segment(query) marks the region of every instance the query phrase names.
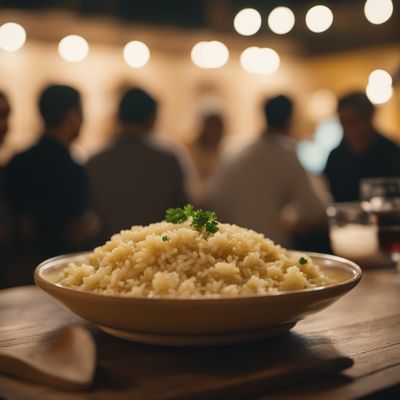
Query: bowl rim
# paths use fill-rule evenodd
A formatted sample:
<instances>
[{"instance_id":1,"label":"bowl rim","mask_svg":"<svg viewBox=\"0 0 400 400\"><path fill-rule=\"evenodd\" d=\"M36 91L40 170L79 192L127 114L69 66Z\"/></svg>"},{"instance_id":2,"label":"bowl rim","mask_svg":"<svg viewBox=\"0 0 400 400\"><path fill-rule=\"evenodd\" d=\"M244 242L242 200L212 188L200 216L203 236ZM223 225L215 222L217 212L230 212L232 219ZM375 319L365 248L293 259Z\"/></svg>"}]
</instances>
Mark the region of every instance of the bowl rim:
<instances>
[{"instance_id":1,"label":"bowl rim","mask_svg":"<svg viewBox=\"0 0 400 400\"><path fill-rule=\"evenodd\" d=\"M243 300L274 298L291 295L296 296L302 295L306 293L319 292L323 291L327 292L338 289L348 287L352 288L358 284L362 276L362 270L360 266L354 262L345 258L329 254L296 250L287 250L288 252L293 253L305 254L312 258L318 258L327 259L338 262L352 268L353 275L350 279L327 286L319 286L312 288L302 289L287 291L279 291L275 293L258 295L246 295L223 297L214 298L206 297L181 298L177 297L144 297L124 295L113 295L87 291L80 289L67 287L50 281L44 278L41 274L42 270L49 264L56 263L64 259L77 258L91 253L91 251L80 252L61 255L47 259L40 263L34 270L34 278L35 284L43 290L47 292L43 287L50 287L53 289L83 297L90 297L100 299L112 299L122 301L138 301L172 303L176 302L181 303L190 301L193 302L210 302L214 303L229 302Z\"/></svg>"}]
</instances>

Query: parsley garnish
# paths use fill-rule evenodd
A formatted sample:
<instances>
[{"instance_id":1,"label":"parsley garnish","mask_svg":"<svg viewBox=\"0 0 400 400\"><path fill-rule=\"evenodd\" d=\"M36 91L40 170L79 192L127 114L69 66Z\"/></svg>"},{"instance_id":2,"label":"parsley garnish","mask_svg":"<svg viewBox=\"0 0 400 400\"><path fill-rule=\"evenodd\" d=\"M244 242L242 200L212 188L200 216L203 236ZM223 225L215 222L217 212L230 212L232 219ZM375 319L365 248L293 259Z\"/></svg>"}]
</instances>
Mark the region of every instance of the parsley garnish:
<instances>
[{"instance_id":1,"label":"parsley garnish","mask_svg":"<svg viewBox=\"0 0 400 400\"><path fill-rule=\"evenodd\" d=\"M170 238L166 235L162 236L162 238L163 241L168 241L169 239Z\"/></svg>"},{"instance_id":2,"label":"parsley garnish","mask_svg":"<svg viewBox=\"0 0 400 400\"><path fill-rule=\"evenodd\" d=\"M204 229L207 233L214 233L218 231L218 223L216 213L211 211L196 210L193 215L193 218L192 225L196 230L200 231Z\"/></svg>"},{"instance_id":3,"label":"parsley garnish","mask_svg":"<svg viewBox=\"0 0 400 400\"><path fill-rule=\"evenodd\" d=\"M172 223L181 223L185 221L190 217L192 217L192 221L191 226L199 231L204 231L209 234L214 233L218 231L218 222L216 213L211 211L204 211L200 209L195 210L192 205L188 204L183 208L171 208L167 210L166 215L166 221Z\"/></svg>"},{"instance_id":4,"label":"parsley garnish","mask_svg":"<svg viewBox=\"0 0 400 400\"><path fill-rule=\"evenodd\" d=\"M168 208L166 212L166 221L175 224L185 222L188 217L184 209L178 208Z\"/></svg>"},{"instance_id":5,"label":"parsley garnish","mask_svg":"<svg viewBox=\"0 0 400 400\"><path fill-rule=\"evenodd\" d=\"M184 210L186 216L189 217L189 216L193 216L194 212L195 212L193 206L191 204L187 204L183 209L183 212Z\"/></svg>"},{"instance_id":6,"label":"parsley garnish","mask_svg":"<svg viewBox=\"0 0 400 400\"><path fill-rule=\"evenodd\" d=\"M306 258L302 257L299 259L299 261L300 265L304 265L308 263L308 260Z\"/></svg>"}]
</instances>

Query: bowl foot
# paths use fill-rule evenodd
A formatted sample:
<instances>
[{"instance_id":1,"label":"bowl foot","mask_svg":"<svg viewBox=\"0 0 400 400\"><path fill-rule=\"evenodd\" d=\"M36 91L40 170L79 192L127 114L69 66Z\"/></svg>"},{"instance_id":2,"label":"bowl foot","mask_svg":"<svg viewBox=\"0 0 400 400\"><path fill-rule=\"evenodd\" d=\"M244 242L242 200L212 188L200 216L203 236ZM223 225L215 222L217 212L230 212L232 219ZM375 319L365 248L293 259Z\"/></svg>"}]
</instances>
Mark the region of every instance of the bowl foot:
<instances>
[{"instance_id":1,"label":"bowl foot","mask_svg":"<svg viewBox=\"0 0 400 400\"><path fill-rule=\"evenodd\" d=\"M135 342L156 345L186 347L194 347L213 346L226 345L250 341L263 339L282 334L287 332L295 326L297 322L293 322L282 325L268 328L263 330L244 332L227 333L223 334L197 335L180 335L168 334L162 335L141 333L116 329L103 326L98 326L102 331L116 337Z\"/></svg>"}]
</instances>

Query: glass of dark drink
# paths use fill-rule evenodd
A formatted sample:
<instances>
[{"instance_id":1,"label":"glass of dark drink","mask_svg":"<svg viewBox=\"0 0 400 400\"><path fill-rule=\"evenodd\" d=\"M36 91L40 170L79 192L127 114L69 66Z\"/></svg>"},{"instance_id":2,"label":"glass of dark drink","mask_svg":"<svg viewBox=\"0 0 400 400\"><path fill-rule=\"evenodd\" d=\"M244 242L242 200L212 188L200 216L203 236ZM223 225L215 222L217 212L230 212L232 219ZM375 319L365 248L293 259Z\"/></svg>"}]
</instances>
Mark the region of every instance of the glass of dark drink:
<instances>
[{"instance_id":1,"label":"glass of dark drink","mask_svg":"<svg viewBox=\"0 0 400 400\"><path fill-rule=\"evenodd\" d=\"M391 177L389 178L372 178L361 180L360 187L361 205L365 211L373 215L375 219L378 229L378 238L380 249L385 253L390 255L400 273L400 177Z\"/></svg>"}]
</instances>

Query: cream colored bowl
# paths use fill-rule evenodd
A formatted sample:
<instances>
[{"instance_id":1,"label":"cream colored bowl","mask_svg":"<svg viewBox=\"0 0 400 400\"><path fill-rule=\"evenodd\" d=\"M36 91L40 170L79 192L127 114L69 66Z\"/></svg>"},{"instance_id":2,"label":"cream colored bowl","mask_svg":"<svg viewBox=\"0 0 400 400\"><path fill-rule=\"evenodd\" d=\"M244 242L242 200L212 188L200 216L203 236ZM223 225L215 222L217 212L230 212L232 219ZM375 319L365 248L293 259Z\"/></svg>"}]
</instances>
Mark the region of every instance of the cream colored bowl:
<instances>
[{"instance_id":1,"label":"cream colored bowl","mask_svg":"<svg viewBox=\"0 0 400 400\"><path fill-rule=\"evenodd\" d=\"M69 263L81 261L88 253L82 253L56 257L43 262L36 269L34 277L37 285L67 309L79 316L99 326L103 331L125 339L145 343L180 346L198 346L226 344L269 337L289 330L300 320L327 307L356 286L361 277L361 268L353 262L335 256L313 253L307 253L324 273L337 279L338 283L327 287L281 292L277 294L216 299L156 299L113 296L82 291L65 287L55 283L56 274Z\"/></svg>"}]
</instances>

